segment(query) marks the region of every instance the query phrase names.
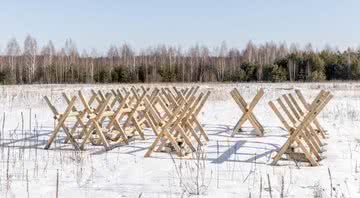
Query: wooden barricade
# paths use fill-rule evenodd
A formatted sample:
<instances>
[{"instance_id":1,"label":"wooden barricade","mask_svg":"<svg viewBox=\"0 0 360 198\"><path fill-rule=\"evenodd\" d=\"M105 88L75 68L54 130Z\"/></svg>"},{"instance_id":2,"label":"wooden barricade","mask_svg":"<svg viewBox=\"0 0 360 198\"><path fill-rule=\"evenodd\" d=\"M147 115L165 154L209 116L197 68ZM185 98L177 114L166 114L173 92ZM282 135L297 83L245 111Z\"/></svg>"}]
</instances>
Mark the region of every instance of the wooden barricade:
<instances>
[{"instance_id":1,"label":"wooden barricade","mask_svg":"<svg viewBox=\"0 0 360 198\"><path fill-rule=\"evenodd\" d=\"M58 111L55 106L51 103L50 99L46 96L44 98L50 109L54 115L54 118L56 122L56 125L46 145L45 144L45 149L49 149L54 140L62 128L66 136L70 141L76 150L79 150L79 146L73 135L69 130L69 129L66 125L66 120L70 117L75 116L78 118L80 114L79 112L75 111L75 106L76 98L75 96L70 99L66 96L67 102L67 106L64 112L62 113L58 112Z\"/></svg>"},{"instance_id":2,"label":"wooden barricade","mask_svg":"<svg viewBox=\"0 0 360 198\"><path fill-rule=\"evenodd\" d=\"M242 125L248 120L252 125L256 131L256 135L259 136L263 136L264 130L263 126L260 123L256 117L253 112L253 110L257 104L264 94L264 93L263 89L259 89L257 93L250 103L248 104L244 99L236 88L234 88L230 93L232 97L235 101L243 113L243 114L235 126L231 135L232 137L241 130Z\"/></svg>"},{"instance_id":3,"label":"wooden barricade","mask_svg":"<svg viewBox=\"0 0 360 198\"><path fill-rule=\"evenodd\" d=\"M91 133L95 130L98 141L90 141L94 144L100 144L104 146L107 151L114 146L122 143L129 144L129 137L133 137L136 132L143 140L145 137L141 126L145 120L138 120L140 112L144 110L143 99L147 94L147 90L144 90L140 97L135 88L131 88L130 91L124 90L125 94L122 94L120 90L116 91L112 91L112 93L107 93L105 97L99 90L100 97L99 102L101 106L95 109L98 109L88 116L89 120L87 125L90 125L89 130L85 131L86 135L83 140L80 148L84 148L89 139L92 140ZM81 93L79 93L81 99L86 109L91 109ZM108 119L108 122L103 122Z\"/></svg>"},{"instance_id":4,"label":"wooden barricade","mask_svg":"<svg viewBox=\"0 0 360 198\"><path fill-rule=\"evenodd\" d=\"M106 94L105 98L103 101L99 101L100 104L96 111L92 111L88 116L88 120L86 124L87 128L84 128L84 136L81 144L79 148L84 149L85 144L87 143L89 139L91 140L95 140L95 138L90 136L95 132L98 138L99 138L99 142L96 144L100 143L103 145L106 150L108 150L111 148L109 143L104 133L103 129L101 125L103 120L107 117L113 116L113 112L109 109L109 105L111 101L112 97L112 95L108 94ZM82 102L85 107L88 111L91 111L91 108L87 101L81 92L79 92L79 95Z\"/></svg>"},{"instance_id":5,"label":"wooden barricade","mask_svg":"<svg viewBox=\"0 0 360 198\"><path fill-rule=\"evenodd\" d=\"M174 150L178 156L183 156L187 153L196 151L198 146L202 146L209 140L208 136L198 120L197 115L198 115L210 94L210 92L205 93L200 93L197 97L195 95L199 88L194 86L190 89L178 90L173 87L175 94L169 88L161 89L161 92L152 104L147 100L147 109L146 116L149 120L153 130L157 136L157 137L145 155L145 157L149 157L153 151L161 152L166 147Z\"/></svg>"},{"instance_id":6,"label":"wooden barricade","mask_svg":"<svg viewBox=\"0 0 360 198\"><path fill-rule=\"evenodd\" d=\"M279 119L287 130L289 135L288 139L276 154L272 163L274 165L280 160L283 155L287 155L287 159L291 159L297 161L307 161L313 166L317 166L322 158L321 153L322 153L321 132L314 129L316 120L316 118L323 109L326 106L333 96L329 91L322 90L310 105L309 103L307 107L308 108L302 107L294 95L290 94L285 94L276 100L282 112L277 108L274 102L270 101L269 105ZM299 96L300 101L302 100Z\"/></svg>"},{"instance_id":7,"label":"wooden barricade","mask_svg":"<svg viewBox=\"0 0 360 198\"><path fill-rule=\"evenodd\" d=\"M310 106L310 104L308 103L303 95L300 90L296 89L295 92L299 99L301 104L302 104L305 110L309 110ZM320 124L317 118L315 118L313 122L315 126L315 130L316 130L320 133L323 138L326 138L326 133L325 131Z\"/></svg>"},{"instance_id":8,"label":"wooden barricade","mask_svg":"<svg viewBox=\"0 0 360 198\"><path fill-rule=\"evenodd\" d=\"M65 143L70 143L78 150L83 150L88 143L103 146L105 150L109 150L120 144L129 144L130 138L138 137L145 139L144 128L151 128L154 133L160 141L157 150L160 151L170 146L182 157L185 153L185 147L192 151L196 150L195 143L200 146L206 143L209 139L206 133L197 117L208 97L210 92L200 94L196 97L199 87L193 87L179 90L173 86L173 92L170 88L154 89L150 90L142 86L135 88L135 87L119 89L113 89L109 92L91 90L89 99L83 92L79 91L77 96L70 97L64 93L62 95L65 100L67 107L64 113L59 113L46 96L45 99L54 115L55 120L58 122L45 148L49 149L56 136L62 129L66 135ZM66 120L70 117L75 117L75 124L71 126L66 126ZM75 106L77 98L81 105ZM148 152L150 154L152 150Z\"/></svg>"}]
</instances>

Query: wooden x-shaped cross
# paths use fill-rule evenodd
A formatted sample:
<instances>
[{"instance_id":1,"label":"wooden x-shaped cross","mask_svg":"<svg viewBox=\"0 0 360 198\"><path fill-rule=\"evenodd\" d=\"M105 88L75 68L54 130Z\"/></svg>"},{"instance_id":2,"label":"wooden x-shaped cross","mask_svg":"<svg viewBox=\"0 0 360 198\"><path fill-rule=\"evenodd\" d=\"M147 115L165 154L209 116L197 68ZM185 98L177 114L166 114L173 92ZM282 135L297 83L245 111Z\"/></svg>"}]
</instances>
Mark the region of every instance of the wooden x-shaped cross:
<instances>
[{"instance_id":1,"label":"wooden x-shaped cross","mask_svg":"<svg viewBox=\"0 0 360 198\"><path fill-rule=\"evenodd\" d=\"M44 97L44 98L54 115L54 118L57 122L53 132L48 140L47 145L46 143L45 149L49 149L55 138L59 132L61 128L63 129L68 139L69 139L76 150L79 150L79 146L75 139L69 130L68 127L65 126L65 122L68 117L73 116L77 116L80 114L77 112L73 112L74 106L76 101L76 97L75 96L71 98L71 99L68 103L68 105L64 113L59 113L55 107L52 104L47 96Z\"/></svg>"},{"instance_id":2,"label":"wooden x-shaped cross","mask_svg":"<svg viewBox=\"0 0 360 198\"><path fill-rule=\"evenodd\" d=\"M298 97L305 108L307 110L309 110L310 106L310 104L308 103L303 95L300 90L296 89L295 92ZM325 131L320 124L317 118L316 117L313 121L314 125L315 123L316 130L320 133L323 138L326 138L325 133L326 135Z\"/></svg>"},{"instance_id":3,"label":"wooden x-shaped cross","mask_svg":"<svg viewBox=\"0 0 360 198\"><path fill-rule=\"evenodd\" d=\"M282 95L285 100L285 103L282 102L281 98L276 99L282 110L286 115L290 121L290 124L287 120L280 112L272 101L269 102L269 105L288 131L289 133L289 138L285 143L280 149L274 158L272 164L274 165L280 160L282 155L287 154L294 156L299 156L300 153L295 152L291 148L294 142L297 146L301 150L307 161L309 161L312 166L317 166L320 159L321 161L320 150L320 145L316 135L312 130L311 125L316 117L326 105L330 100L333 96L329 92L321 91L318 96L314 100L306 111L301 114L296 110L298 104L290 97L290 100L286 95ZM286 102L287 106L284 106Z\"/></svg>"},{"instance_id":4,"label":"wooden x-shaped cross","mask_svg":"<svg viewBox=\"0 0 360 198\"><path fill-rule=\"evenodd\" d=\"M248 120L256 130L256 135L259 136L263 136L264 129L263 127L254 115L253 110L256 105L264 94L264 93L263 89L259 89L256 95L253 99L250 104L247 104L247 103L236 88L234 88L230 93L233 98L243 113L242 117L239 120L235 126L231 136L233 136L240 130L241 130L242 125Z\"/></svg>"},{"instance_id":5,"label":"wooden x-shaped cross","mask_svg":"<svg viewBox=\"0 0 360 198\"><path fill-rule=\"evenodd\" d=\"M158 143L163 139L169 140L171 144L174 148L178 156L183 156L184 152L180 147L177 142L173 134L173 132L177 129L183 129L179 125L181 121L184 117L188 111L185 110L188 109L193 105L194 99L193 101L187 103L184 99L174 110L168 120L166 120L164 124L161 128L161 132L157 132L158 135L152 144L149 148L145 155L145 157L149 157L154 150ZM192 146L191 142L187 139L188 138L184 135L186 142L189 146ZM180 132L183 133L183 131Z\"/></svg>"}]
</instances>

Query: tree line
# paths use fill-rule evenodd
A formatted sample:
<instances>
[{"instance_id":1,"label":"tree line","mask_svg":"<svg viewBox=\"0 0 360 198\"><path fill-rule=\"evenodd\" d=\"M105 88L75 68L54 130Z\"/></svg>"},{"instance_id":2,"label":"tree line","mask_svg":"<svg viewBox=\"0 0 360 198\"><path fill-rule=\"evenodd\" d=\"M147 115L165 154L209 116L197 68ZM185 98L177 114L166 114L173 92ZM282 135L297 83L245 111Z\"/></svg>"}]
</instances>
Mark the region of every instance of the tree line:
<instances>
[{"instance_id":1,"label":"tree line","mask_svg":"<svg viewBox=\"0 0 360 198\"><path fill-rule=\"evenodd\" d=\"M328 47L319 51L312 48L311 43L302 48L294 44L289 47L284 43L279 44L272 42L256 45L250 41L244 49L228 48L224 41L220 46L211 49L204 45L198 45L185 49L178 47L159 45L136 51L127 43L117 46L112 44L105 55L101 55L94 49L89 51L83 50L80 54L73 39L67 39L63 47L56 49L52 41L40 48L37 43L36 39L28 34L21 48L16 38L10 40L0 55L0 83L5 84L57 83L84 83L145 82L220 82L233 81L237 82L246 81L267 81L271 82L294 81L356 80L360 80L360 50L349 49L342 51Z\"/></svg>"}]
</instances>

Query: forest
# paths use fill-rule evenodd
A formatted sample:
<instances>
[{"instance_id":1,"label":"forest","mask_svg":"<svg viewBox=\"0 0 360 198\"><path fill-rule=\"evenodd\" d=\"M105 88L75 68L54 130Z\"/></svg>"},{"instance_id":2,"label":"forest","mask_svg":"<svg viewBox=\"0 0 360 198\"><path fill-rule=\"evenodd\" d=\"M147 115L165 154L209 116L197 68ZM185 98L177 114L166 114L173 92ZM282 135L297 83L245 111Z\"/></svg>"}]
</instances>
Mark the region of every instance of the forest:
<instances>
[{"instance_id":1,"label":"forest","mask_svg":"<svg viewBox=\"0 0 360 198\"><path fill-rule=\"evenodd\" d=\"M102 54L95 49L79 51L73 39L66 39L64 47L56 48L51 40L44 46L38 46L36 39L29 34L22 45L14 38L10 39L0 54L0 84L69 83L114 83L118 82L129 83L144 82L148 83L153 82L245 82L256 81L267 82L300 81L354 80L360 80L360 50L349 48L345 50L340 50L326 46L320 50L314 50L311 43L302 48L293 43L288 47L286 43L267 42L263 44L255 44L249 40L244 49L230 48L223 41L220 46L212 47L196 44L191 47L184 49L178 46L158 45L140 49L133 49L129 44L111 45L106 53Z\"/></svg>"}]
</instances>

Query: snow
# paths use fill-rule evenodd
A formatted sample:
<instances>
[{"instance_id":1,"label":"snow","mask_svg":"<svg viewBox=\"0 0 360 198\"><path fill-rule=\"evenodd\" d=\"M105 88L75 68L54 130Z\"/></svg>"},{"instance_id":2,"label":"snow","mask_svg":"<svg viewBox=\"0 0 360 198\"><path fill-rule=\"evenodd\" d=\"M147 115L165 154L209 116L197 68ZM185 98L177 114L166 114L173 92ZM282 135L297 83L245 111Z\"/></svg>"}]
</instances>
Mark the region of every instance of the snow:
<instances>
[{"instance_id":1,"label":"snow","mask_svg":"<svg viewBox=\"0 0 360 198\"><path fill-rule=\"evenodd\" d=\"M204 151L206 158L202 160L179 159L166 153L155 153L149 158L142 157L155 137L149 128L144 132L148 135L146 140L137 139L129 144L105 152L102 147L89 145L84 152L75 152L72 146L62 143L65 134L59 135L49 151L43 148L54 126L53 115L43 99L46 94L50 98L58 109L64 102L60 94L64 92L74 95L79 89L89 93L90 89L109 90L113 88L130 87L131 85L110 84L106 85L36 85L6 86L0 87L0 100L1 104L0 119L1 142L0 155L0 197L52 197L56 195L57 172L59 176L59 197L167 197L196 196L188 194L196 190L195 182L199 183L201 197L261 197L270 197L268 175L270 179L272 197L280 197L281 192L285 197L336 197L360 197L360 160L360 135L358 127L360 123L360 83L282 83L278 84L256 83L228 84L200 84L200 91L211 90L212 94L202 110L199 117L210 137L210 141ZM305 97L310 101L322 89L329 89L335 96L319 116L319 121L329 134L323 154L326 158L320 162L320 167L310 167L307 163L296 164L291 161L282 161L276 166L270 165L272 153L286 141L287 133L267 103L285 93L292 92L294 88L301 89ZM232 88L237 88L247 101L251 100L258 88L264 88L265 95L254 109L255 114L265 129L265 137L256 137L255 132L249 123L246 123L245 132L230 138L231 130L241 116L241 112L229 94ZM151 84L146 86L152 87L169 86L188 87L195 84ZM176 172L180 170L184 173L181 176ZM202 166L198 169L195 168L197 164Z\"/></svg>"}]
</instances>

